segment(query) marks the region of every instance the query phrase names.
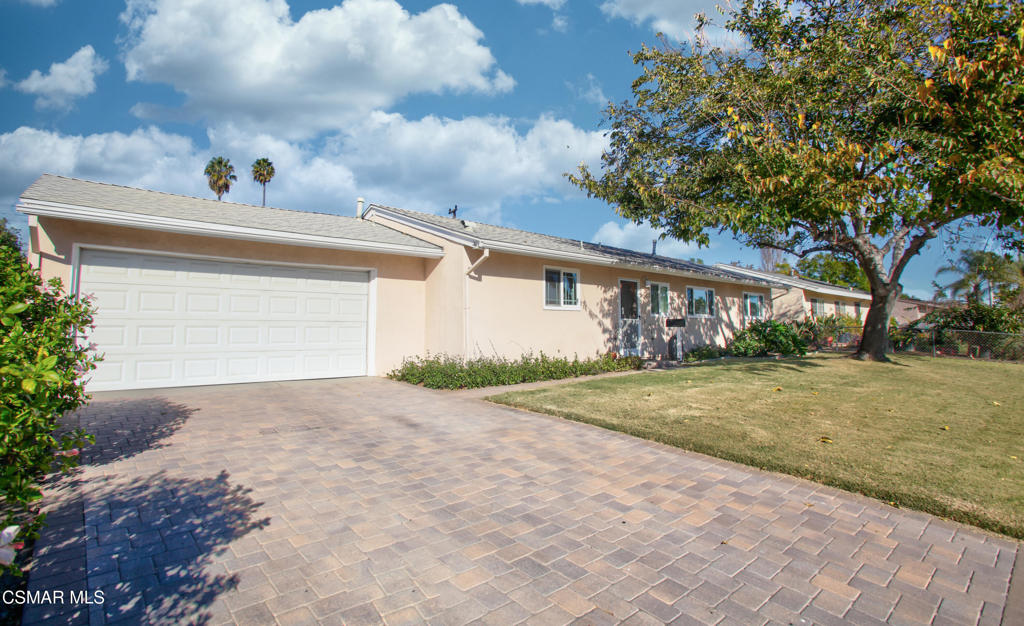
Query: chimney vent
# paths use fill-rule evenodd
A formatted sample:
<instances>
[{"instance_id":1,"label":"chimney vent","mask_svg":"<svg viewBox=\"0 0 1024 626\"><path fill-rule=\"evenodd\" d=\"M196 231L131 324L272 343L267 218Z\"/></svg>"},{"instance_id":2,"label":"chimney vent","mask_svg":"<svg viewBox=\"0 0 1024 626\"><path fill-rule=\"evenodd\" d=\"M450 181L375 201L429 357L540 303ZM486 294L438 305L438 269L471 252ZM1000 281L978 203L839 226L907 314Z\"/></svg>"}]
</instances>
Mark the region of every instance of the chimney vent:
<instances>
[{"instance_id":1,"label":"chimney vent","mask_svg":"<svg viewBox=\"0 0 1024 626\"><path fill-rule=\"evenodd\" d=\"M652 250L651 254L656 256L657 252L657 245L658 241L659 240L656 239L652 240Z\"/></svg>"},{"instance_id":2,"label":"chimney vent","mask_svg":"<svg viewBox=\"0 0 1024 626\"><path fill-rule=\"evenodd\" d=\"M357 208L357 217L361 219L363 218L364 208L364 198L358 197L356 202Z\"/></svg>"}]
</instances>

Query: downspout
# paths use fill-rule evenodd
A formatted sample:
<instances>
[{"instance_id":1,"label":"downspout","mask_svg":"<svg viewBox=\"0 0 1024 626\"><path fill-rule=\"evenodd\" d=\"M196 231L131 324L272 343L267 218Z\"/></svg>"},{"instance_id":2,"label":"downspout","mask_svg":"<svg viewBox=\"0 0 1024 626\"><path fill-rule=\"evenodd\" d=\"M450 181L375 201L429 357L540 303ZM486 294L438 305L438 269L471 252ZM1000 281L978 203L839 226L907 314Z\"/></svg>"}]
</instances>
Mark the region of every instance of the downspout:
<instances>
[{"instance_id":1,"label":"downspout","mask_svg":"<svg viewBox=\"0 0 1024 626\"><path fill-rule=\"evenodd\" d=\"M464 283L464 336L463 340L464 344L463 353L464 358L469 358L470 336L470 304L469 285L470 275L489 258L490 252L489 248L484 248L483 253L465 272Z\"/></svg>"}]
</instances>

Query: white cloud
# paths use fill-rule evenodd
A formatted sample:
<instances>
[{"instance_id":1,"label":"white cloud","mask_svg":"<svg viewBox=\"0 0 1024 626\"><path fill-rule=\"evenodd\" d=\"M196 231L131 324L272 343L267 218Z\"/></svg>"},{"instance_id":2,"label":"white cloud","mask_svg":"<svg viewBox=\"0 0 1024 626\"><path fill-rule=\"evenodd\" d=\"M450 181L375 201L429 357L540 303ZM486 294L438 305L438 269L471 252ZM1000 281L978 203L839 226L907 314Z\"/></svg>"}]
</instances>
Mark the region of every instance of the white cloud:
<instances>
[{"instance_id":1,"label":"white cloud","mask_svg":"<svg viewBox=\"0 0 1024 626\"><path fill-rule=\"evenodd\" d=\"M41 7L50 7L56 5L59 0L22 0L22 2L36 6Z\"/></svg>"},{"instance_id":2,"label":"white cloud","mask_svg":"<svg viewBox=\"0 0 1024 626\"><path fill-rule=\"evenodd\" d=\"M555 14L552 20L552 29L558 32L565 33L568 29L568 19L565 15Z\"/></svg>"},{"instance_id":3,"label":"white cloud","mask_svg":"<svg viewBox=\"0 0 1024 626\"><path fill-rule=\"evenodd\" d=\"M604 93L600 83L593 74L588 73L585 78L577 83L566 83L567 87L573 92L578 99L603 107L609 104L609 99Z\"/></svg>"},{"instance_id":4,"label":"white cloud","mask_svg":"<svg viewBox=\"0 0 1024 626\"><path fill-rule=\"evenodd\" d=\"M128 79L166 83L185 94L185 112L217 124L228 122L297 139L340 128L374 110L384 109L411 93L472 92L491 94L511 91L515 80L497 68L493 55L481 42L484 34L451 4L440 4L413 16L393 0L347 0L332 8L308 12L293 22L286 0L130 0L121 16L130 33L122 42ZM143 113L153 110L141 107L135 110Z\"/></svg>"},{"instance_id":5,"label":"white cloud","mask_svg":"<svg viewBox=\"0 0 1024 626\"><path fill-rule=\"evenodd\" d=\"M91 45L85 45L64 62L51 64L47 74L43 74L38 70L33 70L29 77L17 83L16 88L20 91L38 96L36 103L37 108L65 109L69 107L74 99L88 95L96 90L95 77L108 69L108 63L98 55Z\"/></svg>"},{"instance_id":6,"label":"white cloud","mask_svg":"<svg viewBox=\"0 0 1024 626\"><path fill-rule=\"evenodd\" d=\"M724 20L716 8L717 4L709 0L606 0L601 5L602 12L609 16L627 19L639 25L649 24L653 31L664 33L668 37L680 41L693 39L695 24L694 16L698 13L704 13L716 23L722 24ZM734 44L733 37L719 26L708 26L705 33L713 43L726 44Z\"/></svg>"},{"instance_id":7,"label":"white cloud","mask_svg":"<svg viewBox=\"0 0 1024 626\"><path fill-rule=\"evenodd\" d=\"M335 148L366 192L366 197L401 206L431 210L457 204L495 217L503 201L514 198L538 199L551 196L564 197L577 191L563 178L563 173L575 169L582 160L595 166L608 143L602 133L582 130L567 121L541 115L525 132L520 132L509 119L498 117L470 117L458 121L430 116L412 122L399 115L377 112L339 141Z\"/></svg>"},{"instance_id":8,"label":"white cloud","mask_svg":"<svg viewBox=\"0 0 1024 626\"><path fill-rule=\"evenodd\" d=\"M189 138L164 132L153 127L141 128L129 134L115 132L78 136L26 127L21 127L0 136L0 192L0 197L6 200L16 197L37 177L44 172L187 194L201 193L206 184L201 175L205 162Z\"/></svg>"},{"instance_id":9,"label":"white cloud","mask_svg":"<svg viewBox=\"0 0 1024 626\"><path fill-rule=\"evenodd\" d=\"M6 86L8 82L6 79L6 70L2 68L0 68L0 88L2 88Z\"/></svg>"},{"instance_id":10,"label":"white cloud","mask_svg":"<svg viewBox=\"0 0 1024 626\"><path fill-rule=\"evenodd\" d=\"M267 188L269 206L352 214L356 195L371 201L429 211L457 204L471 211L474 218L499 220L502 203L512 199L540 200L578 194L561 175L584 161L595 167L607 142L601 133L581 130L568 121L542 116L521 131L507 118L476 117L454 120L431 117L411 121L399 115L376 112L348 131L314 143L293 142L226 124L208 130L210 149L198 150L189 138L148 127L126 134L116 132L77 136L25 127L0 136L0 201L11 203L39 174L46 172L201 197L213 197L201 172L210 156L221 155L232 160L238 179L225 199L236 202L260 203L260 188L250 181L250 166L257 158L268 157L278 172Z\"/></svg>"},{"instance_id":11,"label":"white cloud","mask_svg":"<svg viewBox=\"0 0 1024 626\"><path fill-rule=\"evenodd\" d=\"M658 255L680 258L689 258L698 252L698 246L670 238L663 240L659 239L660 232L653 229L647 224L639 225L632 223L618 224L610 220L604 224L597 230L592 239L595 242L645 253L650 253L652 248L652 241L658 239L657 251Z\"/></svg>"}]
</instances>

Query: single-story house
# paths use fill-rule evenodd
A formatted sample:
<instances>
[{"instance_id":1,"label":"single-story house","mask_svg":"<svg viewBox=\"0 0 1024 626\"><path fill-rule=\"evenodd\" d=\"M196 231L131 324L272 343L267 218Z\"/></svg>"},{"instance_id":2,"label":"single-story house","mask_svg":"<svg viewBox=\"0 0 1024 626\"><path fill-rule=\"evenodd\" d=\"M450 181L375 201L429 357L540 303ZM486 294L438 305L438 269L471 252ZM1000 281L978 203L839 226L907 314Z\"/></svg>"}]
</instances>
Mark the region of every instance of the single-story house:
<instances>
[{"instance_id":1,"label":"single-story house","mask_svg":"<svg viewBox=\"0 0 1024 626\"><path fill-rule=\"evenodd\" d=\"M863 322L871 303L872 298L870 292L777 272L768 272L739 266L718 264L714 267L754 278L758 278L776 283L771 292L773 318L782 321L801 321L811 317L834 315L847 315ZM938 305L904 296L898 300L893 312L893 318L901 326L920 318Z\"/></svg>"},{"instance_id":2,"label":"single-story house","mask_svg":"<svg viewBox=\"0 0 1024 626\"><path fill-rule=\"evenodd\" d=\"M408 357L427 354L520 356L526 353L589 357L610 351L654 357L677 356L680 350L708 344L722 345L750 320L770 316L773 281L735 271L612 247L402 209L359 203L355 217L269 208L208 200L44 174L21 195L16 209L29 216L29 258L46 278L59 277L71 293L94 297L98 311L90 338L106 356L89 383L90 391L385 374Z\"/></svg>"},{"instance_id":3,"label":"single-story house","mask_svg":"<svg viewBox=\"0 0 1024 626\"><path fill-rule=\"evenodd\" d=\"M772 309L774 319L782 321L800 321L810 317L818 317L830 315L847 315L863 321L871 302L871 296L869 292L777 272L769 272L731 265L717 264L714 268L727 269L740 274L773 282L779 286L772 290Z\"/></svg>"}]
</instances>

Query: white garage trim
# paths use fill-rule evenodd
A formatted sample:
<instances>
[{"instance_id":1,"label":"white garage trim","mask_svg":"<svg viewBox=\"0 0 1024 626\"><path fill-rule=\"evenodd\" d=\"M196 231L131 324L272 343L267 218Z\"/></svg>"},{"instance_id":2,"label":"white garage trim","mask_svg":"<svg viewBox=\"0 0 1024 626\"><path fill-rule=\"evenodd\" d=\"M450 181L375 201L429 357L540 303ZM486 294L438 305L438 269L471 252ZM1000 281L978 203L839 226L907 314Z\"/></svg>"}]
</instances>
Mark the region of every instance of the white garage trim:
<instances>
[{"instance_id":1,"label":"white garage trim","mask_svg":"<svg viewBox=\"0 0 1024 626\"><path fill-rule=\"evenodd\" d=\"M304 268L336 271L363 272L367 274L365 358L365 375L375 375L377 299L377 268L368 267L288 262L276 260L171 252L144 248L136 248L91 244L73 243L71 255L71 271L69 293L77 297L81 286L82 263L83 253L88 250L144 255L152 257L166 257L262 266Z\"/></svg>"}]
</instances>

